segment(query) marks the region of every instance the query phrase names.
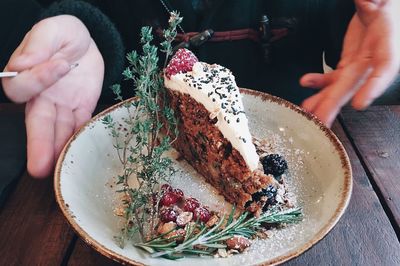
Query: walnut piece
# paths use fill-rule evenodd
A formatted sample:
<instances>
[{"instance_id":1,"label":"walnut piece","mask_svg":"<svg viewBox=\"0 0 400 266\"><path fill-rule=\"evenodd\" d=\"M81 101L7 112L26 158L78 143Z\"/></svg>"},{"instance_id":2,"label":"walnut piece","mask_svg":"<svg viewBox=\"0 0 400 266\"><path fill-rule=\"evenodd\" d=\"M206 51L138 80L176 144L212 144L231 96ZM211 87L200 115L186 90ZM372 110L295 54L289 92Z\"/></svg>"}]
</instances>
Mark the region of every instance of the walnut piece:
<instances>
[{"instance_id":1,"label":"walnut piece","mask_svg":"<svg viewBox=\"0 0 400 266\"><path fill-rule=\"evenodd\" d=\"M226 241L226 244L229 249L239 250L237 251L242 252L247 248L250 247L251 243L252 242L248 239L242 236L234 236Z\"/></svg>"},{"instance_id":2,"label":"walnut piece","mask_svg":"<svg viewBox=\"0 0 400 266\"><path fill-rule=\"evenodd\" d=\"M193 213L191 212L181 212L183 213L179 214L176 220L176 222L179 227L183 227L192 220L193 216Z\"/></svg>"}]
</instances>

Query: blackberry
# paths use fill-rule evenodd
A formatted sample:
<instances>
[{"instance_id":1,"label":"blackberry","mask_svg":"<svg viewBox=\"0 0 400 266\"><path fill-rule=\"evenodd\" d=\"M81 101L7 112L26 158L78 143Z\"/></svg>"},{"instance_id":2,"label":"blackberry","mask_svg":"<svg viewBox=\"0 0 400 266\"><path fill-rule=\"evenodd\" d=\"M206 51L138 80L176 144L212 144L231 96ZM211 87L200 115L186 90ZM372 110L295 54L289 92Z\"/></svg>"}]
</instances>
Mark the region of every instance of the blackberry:
<instances>
[{"instance_id":1,"label":"blackberry","mask_svg":"<svg viewBox=\"0 0 400 266\"><path fill-rule=\"evenodd\" d=\"M245 210L246 209L250 206L253 201L251 200L250 200L246 202L244 208L245 206Z\"/></svg>"},{"instance_id":2,"label":"blackberry","mask_svg":"<svg viewBox=\"0 0 400 266\"><path fill-rule=\"evenodd\" d=\"M252 200L256 202L260 201L261 197L266 196L263 192L263 190L259 191L258 191L252 194Z\"/></svg>"},{"instance_id":3,"label":"blackberry","mask_svg":"<svg viewBox=\"0 0 400 266\"><path fill-rule=\"evenodd\" d=\"M276 199L277 189L274 187L270 185L265 189L263 189L263 190L265 194L268 198L268 199L265 204L262 210L263 212L267 211L269 206L274 205L276 203Z\"/></svg>"},{"instance_id":4,"label":"blackberry","mask_svg":"<svg viewBox=\"0 0 400 266\"><path fill-rule=\"evenodd\" d=\"M278 154L269 154L262 159L262 163L265 175L266 174L271 174L279 181L280 178L276 178L282 175L288 168L287 162L286 161L283 157Z\"/></svg>"},{"instance_id":5,"label":"blackberry","mask_svg":"<svg viewBox=\"0 0 400 266\"><path fill-rule=\"evenodd\" d=\"M261 197L265 196L266 197L268 198L267 202L270 202L275 201L275 197L277 192L277 190L274 186L270 185L268 187L261 190L262 191L255 192L252 196L252 200L257 202L260 201Z\"/></svg>"}]
</instances>

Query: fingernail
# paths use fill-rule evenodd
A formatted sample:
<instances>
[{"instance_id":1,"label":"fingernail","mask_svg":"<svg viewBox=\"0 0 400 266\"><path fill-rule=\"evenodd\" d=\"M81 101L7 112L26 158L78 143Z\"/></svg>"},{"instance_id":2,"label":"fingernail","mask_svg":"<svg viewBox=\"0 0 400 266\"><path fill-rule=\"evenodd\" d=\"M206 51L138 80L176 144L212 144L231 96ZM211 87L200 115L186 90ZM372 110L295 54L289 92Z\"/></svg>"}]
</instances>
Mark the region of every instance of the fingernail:
<instances>
[{"instance_id":1,"label":"fingernail","mask_svg":"<svg viewBox=\"0 0 400 266\"><path fill-rule=\"evenodd\" d=\"M362 111L366 109L372 102L372 100L364 100L363 102L359 101L356 101L352 103L352 107L357 110Z\"/></svg>"},{"instance_id":2,"label":"fingernail","mask_svg":"<svg viewBox=\"0 0 400 266\"><path fill-rule=\"evenodd\" d=\"M71 64L70 67L71 70L79 66L79 63L73 63L75 64Z\"/></svg>"},{"instance_id":3,"label":"fingernail","mask_svg":"<svg viewBox=\"0 0 400 266\"><path fill-rule=\"evenodd\" d=\"M309 87L315 87L316 85L314 81L313 80L310 80L306 81L306 86Z\"/></svg>"}]
</instances>

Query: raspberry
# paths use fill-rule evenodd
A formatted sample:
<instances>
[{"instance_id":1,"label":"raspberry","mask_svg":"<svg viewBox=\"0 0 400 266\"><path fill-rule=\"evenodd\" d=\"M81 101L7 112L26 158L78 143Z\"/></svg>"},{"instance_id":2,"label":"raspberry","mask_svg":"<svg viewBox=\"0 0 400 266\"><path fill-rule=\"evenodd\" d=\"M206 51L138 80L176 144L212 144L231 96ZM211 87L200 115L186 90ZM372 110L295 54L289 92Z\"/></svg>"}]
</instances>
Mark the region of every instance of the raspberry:
<instances>
[{"instance_id":1,"label":"raspberry","mask_svg":"<svg viewBox=\"0 0 400 266\"><path fill-rule=\"evenodd\" d=\"M182 199L184 196L184 194L182 190L180 189L175 189L174 188L173 193L178 196Z\"/></svg>"},{"instance_id":2,"label":"raspberry","mask_svg":"<svg viewBox=\"0 0 400 266\"><path fill-rule=\"evenodd\" d=\"M194 221L196 221L198 220L206 224L211 217L211 213L204 207L199 207L195 209L193 213L193 217Z\"/></svg>"},{"instance_id":3,"label":"raspberry","mask_svg":"<svg viewBox=\"0 0 400 266\"><path fill-rule=\"evenodd\" d=\"M164 184L161 186L161 190L164 192L168 192L172 191L172 187L168 184Z\"/></svg>"},{"instance_id":4,"label":"raspberry","mask_svg":"<svg viewBox=\"0 0 400 266\"><path fill-rule=\"evenodd\" d=\"M161 221L165 223L170 222L175 222L177 218L178 214L177 213L173 208L169 207L169 208L162 209L160 212L160 217Z\"/></svg>"},{"instance_id":5,"label":"raspberry","mask_svg":"<svg viewBox=\"0 0 400 266\"><path fill-rule=\"evenodd\" d=\"M185 210L183 211L192 212L197 208L201 205L200 204L197 199L193 198L187 198L185 201L183 208Z\"/></svg>"},{"instance_id":6,"label":"raspberry","mask_svg":"<svg viewBox=\"0 0 400 266\"><path fill-rule=\"evenodd\" d=\"M175 204L181 200L181 196L178 195L172 192L166 192L162 197L160 201L161 206L169 206L173 204Z\"/></svg>"},{"instance_id":7,"label":"raspberry","mask_svg":"<svg viewBox=\"0 0 400 266\"><path fill-rule=\"evenodd\" d=\"M286 160L281 156L277 154L269 154L262 159L262 163L265 175L266 174L272 174L279 182L279 176L283 174L288 168L288 166Z\"/></svg>"},{"instance_id":8,"label":"raspberry","mask_svg":"<svg viewBox=\"0 0 400 266\"><path fill-rule=\"evenodd\" d=\"M192 70L193 66L198 60L197 58L191 51L184 48L180 48L175 54L170 61L165 70L165 75L169 78L173 75L180 73L184 73Z\"/></svg>"}]
</instances>

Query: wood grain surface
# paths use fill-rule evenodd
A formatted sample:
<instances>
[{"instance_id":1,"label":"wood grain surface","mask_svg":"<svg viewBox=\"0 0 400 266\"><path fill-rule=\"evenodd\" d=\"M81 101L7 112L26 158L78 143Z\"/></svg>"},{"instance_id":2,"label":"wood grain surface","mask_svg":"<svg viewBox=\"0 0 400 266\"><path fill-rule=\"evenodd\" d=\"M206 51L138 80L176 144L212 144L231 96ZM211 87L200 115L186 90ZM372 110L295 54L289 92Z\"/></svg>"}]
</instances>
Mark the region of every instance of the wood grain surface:
<instances>
[{"instance_id":1,"label":"wood grain surface","mask_svg":"<svg viewBox=\"0 0 400 266\"><path fill-rule=\"evenodd\" d=\"M67 249L74 235L66 220L59 209L54 197L53 188L53 180L50 178L43 180L36 180L29 176L25 172L14 191L3 207L0 214L0 265L58 265L62 264Z\"/></svg>"},{"instance_id":2,"label":"wood grain surface","mask_svg":"<svg viewBox=\"0 0 400 266\"><path fill-rule=\"evenodd\" d=\"M74 249L68 262L68 266L113 266L120 265L120 264L104 256L97 252L85 243L83 240L79 239L76 244Z\"/></svg>"},{"instance_id":3,"label":"wood grain surface","mask_svg":"<svg viewBox=\"0 0 400 266\"><path fill-rule=\"evenodd\" d=\"M400 244L392 227L389 220L384 211L350 142L339 123L334 123L333 130L339 138L344 146L349 156L352 165L353 175L353 190L351 199L348 207L344 215L328 235L307 252L295 259L287 263L287 265L400 265Z\"/></svg>"},{"instance_id":4,"label":"wood grain surface","mask_svg":"<svg viewBox=\"0 0 400 266\"><path fill-rule=\"evenodd\" d=\"M394 219L393 224L398 232L400 229L400 129L400 106L374 106L362 112L357 112L349 108L342 111L342 117L345 129L351 137L356 149L366 168L372 184L376 187L376 191L380 197L382 202L388 206L389 210L389 216Z\"/></svg>"},{"instance_id":5,"label":"wood grain surface","mask_svg":"<svg viewBox=\"0 0 400 266\"><path fill-rule=\"evenodd\" d=\"M286 265L400 265L400 246L396 231L399 225L400 191L399 183L400 177L399 147L400 143L400 107L387 107L373 107L362 113L346 109L342 113L341 124L335 123L333 129L346 148L352 164L354 180L353 193L348 209L339 222L327 236L304 254L286 263ZM52 178L37 181L25 173L20 179L0 211L0 265L119 265L98 253L76 236L67 223L56 203L54 197ZM0 115L6 116L21 113L21 107L17 108L0 105ZM15 115L16 119L23 119L22 115ZM9 164L10 169L16 167Z\"/></svg>"}]
</instances>

